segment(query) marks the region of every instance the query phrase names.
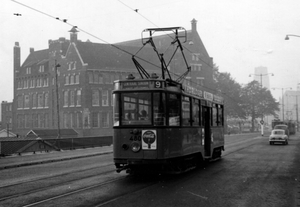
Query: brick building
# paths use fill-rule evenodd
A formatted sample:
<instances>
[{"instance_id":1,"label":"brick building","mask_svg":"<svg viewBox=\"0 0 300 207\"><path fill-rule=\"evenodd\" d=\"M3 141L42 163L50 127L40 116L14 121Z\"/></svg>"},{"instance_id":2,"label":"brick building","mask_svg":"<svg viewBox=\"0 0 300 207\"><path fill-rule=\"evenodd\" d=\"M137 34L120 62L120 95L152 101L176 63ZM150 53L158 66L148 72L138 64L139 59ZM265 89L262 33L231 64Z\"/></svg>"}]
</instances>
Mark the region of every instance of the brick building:
<instances>
[{"instance_id":1,"label":"brick building","mask_svg":"<svg viewBox=\"0 0 300 207\"><path fill-rule=\"evenodd\" d=\"M20 61L20 45L16 42L14 48L14 91L12 127L13 132L24 135L32 129L57 129L59 124L61 129L73 128L81 136L104 136L112 134L112 93L114 80L123 79L132 72L137 77L138 73L131 59L132 54L136 53L142 45L141 39L123 42L112 45L79 41L77 28L71 28L70 33L70 40L62 37L57 40L49 40L47 49L36 51L30 47L30 53L22 65ZM187 31L187 41L183 43L184 51L187 61L191 66L191 71L186 79L186 84L195 83L206 86L212 82L212 58L210 58L198 33L196 25L197 21L192 19L192 29ZM138 55L139 59L146 60L141 62L148 72L161 73L160 64L157 57L152 48L147 46ZM177 52L175 56L175 62L170 64L168 68L172 75L176 76L186 71L184 60L180 59L181 55ZM172 40L169 35L165 34L154 38L158 50L165 50L169 47ZM165 59L172 54L167 52Z\"/></svg>"}]
</instances>

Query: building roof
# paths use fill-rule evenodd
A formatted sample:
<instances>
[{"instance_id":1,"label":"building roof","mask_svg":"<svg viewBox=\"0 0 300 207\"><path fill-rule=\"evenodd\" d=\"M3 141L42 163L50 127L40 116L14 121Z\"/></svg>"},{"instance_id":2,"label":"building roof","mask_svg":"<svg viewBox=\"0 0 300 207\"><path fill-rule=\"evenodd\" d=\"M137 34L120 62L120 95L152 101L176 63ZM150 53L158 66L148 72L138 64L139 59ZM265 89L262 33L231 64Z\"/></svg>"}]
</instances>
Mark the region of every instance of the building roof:
<instances>
[{"instance_id":1,"label":"building roof","mask_svg":"<svg viewBox=\"0 0 300 207\"><path fill-rule=\"evenodd\" d=\"M97 43L85 42L80 42L80 41L75 44L83 60L83 62L88 64L88 69L131 69L136 68L132 60L132 55L136 54L140 48L135 46L117 45L101 44ZM151 70L155 70L160 69L160 65L159 60L152 48L146 48L145 50L141 50L138 54L139 62L143 62L143 66ZM150 61L153 64L150 64L144 61Z\"/></svg>"},{"instance_id":2,"label":"building roof","mask_svg":"<svg viewBox=\"0 0 300 207\"><path fill-rule=\"evenodd\" d=\"M31 52L24 62L22 66L22 67L26 68L24 67L32 67L32 66L41 62L45 62L49 61L49 50L47 49L43 49L45 50L42 50Z\"/></svg>"},{"instance_id":3,"label":"building roof","mask_svg":"<svg viewBox=\"0 0 300 207\"><path fill-rule=\"evenodd\" d=\"M58 130L56 129L31 129L26 135L26 137L38 137L42 138L47 137L57 137L58 133ZM73 129L60 129L60 133L61 137L65 137L68 136L68 137L72 136L77 137L78 133Z\"/></svg>"},{"instance_id":4,"label":"building roof","mask_svg":"<svg viewBox=\"0 0 300 207\"><path fill-rule=\"evenodd\" d=\"M15 137L18 136L10 131L7 133L7 129L4 129L0 131L0 137Z\"/></svg>"}]
</instances>

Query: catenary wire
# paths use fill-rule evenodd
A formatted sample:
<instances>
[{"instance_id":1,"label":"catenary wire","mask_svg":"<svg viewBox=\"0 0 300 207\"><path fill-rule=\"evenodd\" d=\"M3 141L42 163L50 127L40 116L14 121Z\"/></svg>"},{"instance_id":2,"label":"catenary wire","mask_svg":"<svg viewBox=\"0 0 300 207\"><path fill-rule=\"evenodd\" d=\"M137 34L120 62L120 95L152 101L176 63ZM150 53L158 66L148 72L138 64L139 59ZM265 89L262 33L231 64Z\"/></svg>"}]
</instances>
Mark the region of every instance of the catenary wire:
<instances>
[{"instance_id":1,"label":"catenary wire","mask_svg":"<svg viewBox=\"0 0 300 207\"><path fill-rule=\"evenodd\" d=\"M93 37L119 50L132 56L133 54L121 48L114 44L109 43L109 42L102 39L97 36L90 33L78 27L74 24L72 24L65 19L62 19L58 17L56 17L40 10L36 9L32 7L22 3L15 0L10 0L13 2L32 10L46 16L59 21L63 23L67 24L73 27L75 27L80 31ZM159 27L158 26L149 20L149 19L142 15L137 11L136 11L127 5L122 2L123 1L117 0L125 6L134 11L151 23L157 27ZM154 66L155 67L160 68L160 66L158 66L144 59L137 56L136 55L137 58ZM216 91L218 90L206 86L200 85L201 87L220 93L220 91ZM213 68L210 64L205 62L205 61L200 58L199 58L201 61L211 68ZM234 100L233 98L228 96L224 93L222 93L222 94L231 99ZM188 52L192 54L193 53L189 50L184 46L183 46ZM173 75L179 77L178 75L170 71ZM191 81L189 81L197 85L199 85L198 83ZM169 34L167 34L169 37L173 39Z\"/></svg>"}]
</instances>

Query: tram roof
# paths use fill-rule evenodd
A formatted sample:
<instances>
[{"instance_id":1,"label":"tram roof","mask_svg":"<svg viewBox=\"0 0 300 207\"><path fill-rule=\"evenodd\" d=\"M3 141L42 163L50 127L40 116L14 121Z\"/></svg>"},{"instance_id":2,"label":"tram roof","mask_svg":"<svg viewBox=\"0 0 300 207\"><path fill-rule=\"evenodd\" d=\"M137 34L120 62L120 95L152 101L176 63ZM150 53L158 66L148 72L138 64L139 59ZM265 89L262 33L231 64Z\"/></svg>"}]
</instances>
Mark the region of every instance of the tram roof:
<instances>
[{"instance_id":1,"label":"tram roof","mask_svg":"<svg viewBox=\"0 0 300 207\"><path fill-rule=\"evenodd\" d=\"M216 95L201 89L186 85L173 81L165 79L131 79L129 80L120 80L114 81L115 86L113 90L129 91L133 91L154 90L163 90L175 92L180 93L184 93L182 94L192 96L203 99L217 103L221 104L225 103L223 97Z\"/></svg>"}]
</instances>

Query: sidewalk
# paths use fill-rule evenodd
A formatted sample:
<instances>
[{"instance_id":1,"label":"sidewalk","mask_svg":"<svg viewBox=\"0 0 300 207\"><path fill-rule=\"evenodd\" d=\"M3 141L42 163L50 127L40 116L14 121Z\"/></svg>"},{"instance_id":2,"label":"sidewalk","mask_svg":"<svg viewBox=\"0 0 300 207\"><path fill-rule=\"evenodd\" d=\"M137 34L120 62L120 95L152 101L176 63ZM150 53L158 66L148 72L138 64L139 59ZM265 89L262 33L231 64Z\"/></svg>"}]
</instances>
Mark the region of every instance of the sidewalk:
<instances>
[{"instance_id":1,"label":"sidewalk","mask_svg":"<svg viewBox=\"0 0 300 207\"><path fill-rule=\"evenodd\" d=\"M108 154L113 152L113 146L111 145L112 146L107 146L91 148L81 149L71 150L61 151L57 151L45 152L33 154L31 153L23 154L19 156L18 155L6 157L1 157L0 160L0 170L11 168L14 168L24 166L33 165L52 162L57 162L59 161L75 159L83 157L89 157L104 154Z\"/></svg>"}]
</instances>

